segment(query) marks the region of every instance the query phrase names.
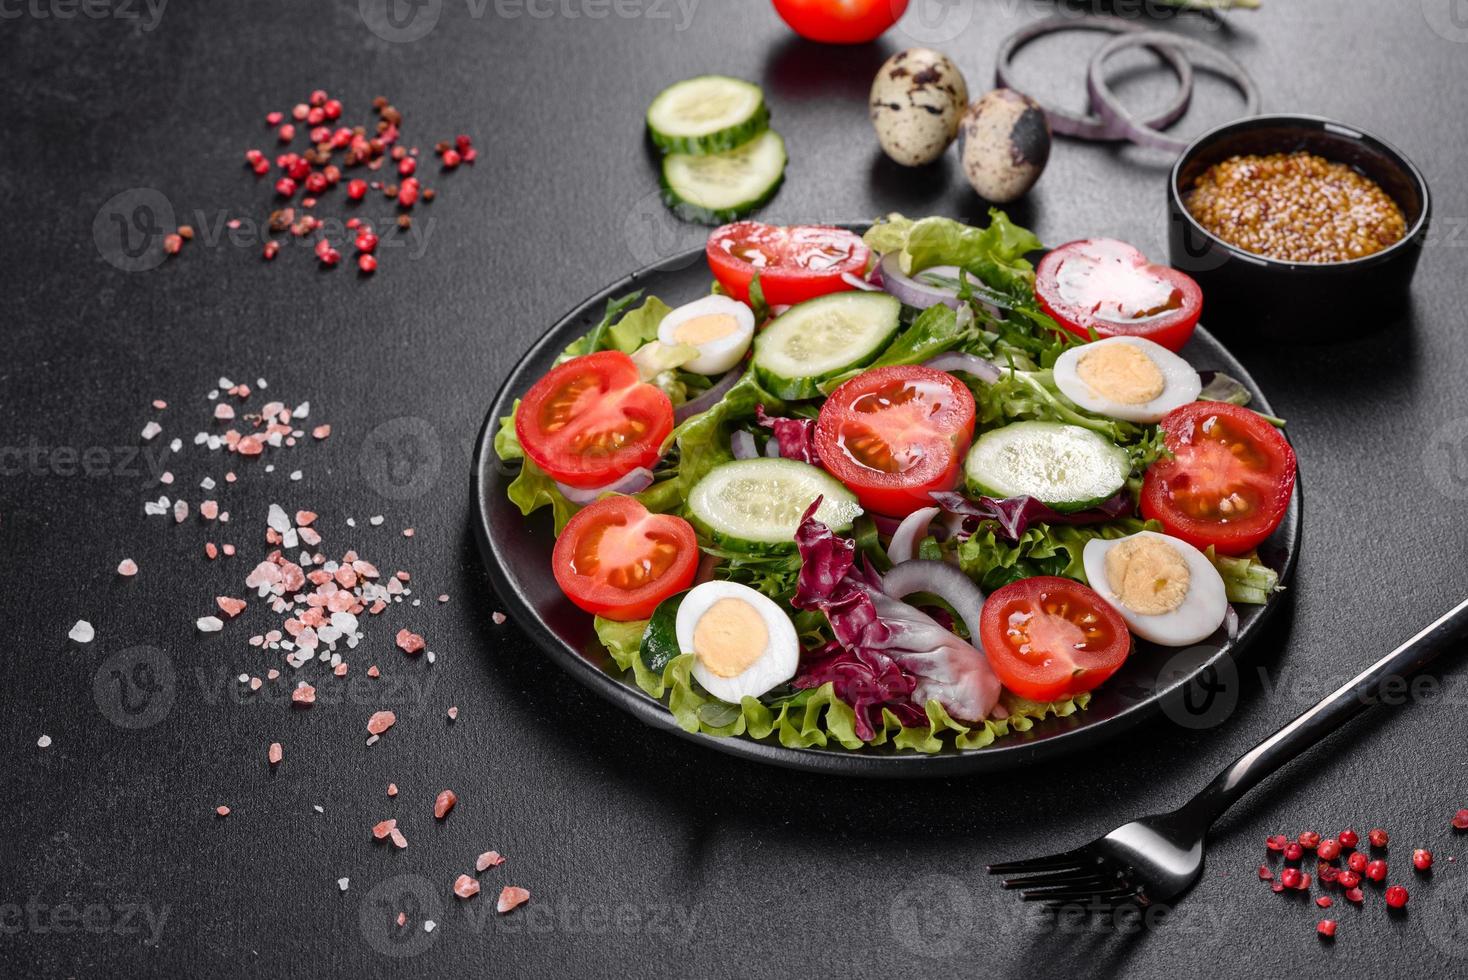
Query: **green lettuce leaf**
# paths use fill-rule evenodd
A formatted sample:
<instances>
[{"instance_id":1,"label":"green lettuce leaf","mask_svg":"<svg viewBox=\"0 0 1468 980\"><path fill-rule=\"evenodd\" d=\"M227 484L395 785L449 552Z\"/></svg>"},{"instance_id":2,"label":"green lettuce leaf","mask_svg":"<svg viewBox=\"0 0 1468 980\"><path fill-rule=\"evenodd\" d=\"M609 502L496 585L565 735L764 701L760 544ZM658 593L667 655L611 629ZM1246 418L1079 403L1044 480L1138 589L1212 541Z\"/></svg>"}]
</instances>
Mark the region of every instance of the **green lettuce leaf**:
<instances>
[{"instance_id":1,"label":"green lettuce leaf","mask_svg":"<svg viewBox=\"0 0 1468 980\"><path fill-rule=\"evenodd\" d=\"M821 384L820 389L828 394L843 382L872 369L885 366L919 364L945 352L960 349L981 341L983 332L972 316L959 317L953 309L940 304L930 307L918 314L908 326L901 330L879 357L867 365L849 370Z\"/></svg>"},{"instance_id":2,"label":"green lettuce leaf","mask_svg":"<svg viewBox=\"0 0 1468 980\"><path fill-rule=\"evenodd\" d=\"M730 434L735 423L754 419L756 406L761 405L771 414L778 414L784 407L783 401L766 392L759 384L752 371L747 371L722 399L706 411L690 417L674 429L664 446L676 445L678 452L678 485L685 500L693 486L714 467L733 459L730 443Z\"/></svg>"},{"instance_id":3,"label":"green lettuce leaf","mask_svg":"<svg viewBox=\"0 0 1468 980\"><path fill-rule=\"evenodd\" d=\"M671 308L656 297L650 296L641 306L623 316L614 324L606 328L605 347L630 354L657 338L658 326L666 315L671 312Z\"/></svg>"},{"instance_id":4,"label":"green lettuce leaf","mask_svg":"<svg viewBox=\"0 0 1468 980\"><path fill-rule=\"evenodd\" d=\"M1085 544L1096 538L1111 539L1123 537L1145 529L1160 530L1160 525L1135 518L1124 519L1089 525L1060 525L1036 524L1025 531L1017 542L1011 542L999 536L992 527L984 527L958 544L957 551L960 567L988 592L1020 579L1043 575L1060 576L1087 583L1083 562Z\"/></svg>"},{"instance_id":5,"label":"green lettuce leaf","mask_svg":"<svg viewBox=\"0 0 1468 980\"><path fill-rule=\"evenodd\" d=\"M1225 583L1227 597L1229 602L1264 605L1273 593L1283 590L1277 572L1260 562L1256 554L1235 557L1218 555L1211 545L1205 553L1218 570Z\"/></svg>"},{"instance_id":6,"label":"green lettuce leaf","mask_svg":"<svg viewBox=\"0 0 1468 980\"><path fill-rule=\"evenodd\" d=\"M500 460L507 462L524 458L524 453L515 429L515 413L518 409L521 400L517 398L513 403L511 414L500 418L500 425L493 442L495 452Z\"/></svg>"},{"instance_id":7,"label":"green lettuce leaf","mask_svg":"<svg viewBox=\"0 0 1468 980\"><path fill-rule=\"evenodd\" d=\"M507 489L508 498L518 507L522 514L527 516L544 506L551 506L553 510L555 533L559 534L569 520L580 508L565 498L548 475L527 458L523 460L521 471Z\"/></svg>"},{"instance_id":8,"label":"green lettuce leaf","mask_svg":"<svg viewBox=\"0 0 1468 980\"><path fill-rule=\"evenodd\" d=\"M866 744L855 734L855 715L851 707L834 695L832 684L763 701L747 697L737 705L715 699L697 687L692 677L693 654L684 654L672 659L660 673L647 670L637 652L648 621L618 622L596 617L596 633L619 670L633 672L633 679L646 694L665 702L678 725L686 731L721 737L747 736L761 740L774 737L787 748L826 748L838 745L850 751L891 741L896 747L934 754L946 746L945 735L952 735L952 744L959 749L981 748L1012 731L1028 731L1038 721L1050 716L1066 717L1089 704L1089 694L1045 705L1006 693L1001 697L1010 717L972 725L953 720L935 700L926 705L929 725L904 728L891 712L886 712L873 740Z\"/></svg>"},{"instance_id":9,"label":"green lettuce leaf","mask_svg":"<svg viewBox=\"0 0 1468 980\"><path fill-rule=\"evenodd\" d=\"M1028 293L1033 284L1033 268L1024 255L1044 248L1039 239L1030 231L1012 223L1004 212L991 208L989 227L979 229L948 218L929 217L914 221L895 213L874 225L864 237L867 245L880 254L899 252L902 271L909 275L934 266L955 265L990 287L1015 295Z\"/></svg>"}]
</instances>

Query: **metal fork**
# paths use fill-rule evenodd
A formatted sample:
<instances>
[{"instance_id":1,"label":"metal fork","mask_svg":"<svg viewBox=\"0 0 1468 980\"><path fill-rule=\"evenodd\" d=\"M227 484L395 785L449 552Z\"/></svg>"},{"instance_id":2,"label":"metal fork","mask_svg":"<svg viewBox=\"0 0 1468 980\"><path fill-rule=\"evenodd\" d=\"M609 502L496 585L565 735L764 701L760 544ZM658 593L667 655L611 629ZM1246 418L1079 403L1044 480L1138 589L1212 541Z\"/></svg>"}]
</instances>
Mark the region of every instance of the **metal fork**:
<instances>
[{"instance_id":1,"label":"metal fork","mask_svg":"<svg viewBox=\"0 0 1468 980\"><path fill-rule=\"evenodd\" d=\"M1132 821L1081 847L1055 855L987 866L990 874L1003 875L1002 888L1020 890L1023 901L1042 902L1049 909L1079 906L1098 912L1111 912L1123 906L1144 906L1170 902L1188 890L1201 874L1208 831L1217 818L1253 786L1371 705L1387 681L1407 677L1456 644L1468 639L1468 603L1467 599L1232 763L1195 797L1177 810Z\"/></svg>"}]
</instances>

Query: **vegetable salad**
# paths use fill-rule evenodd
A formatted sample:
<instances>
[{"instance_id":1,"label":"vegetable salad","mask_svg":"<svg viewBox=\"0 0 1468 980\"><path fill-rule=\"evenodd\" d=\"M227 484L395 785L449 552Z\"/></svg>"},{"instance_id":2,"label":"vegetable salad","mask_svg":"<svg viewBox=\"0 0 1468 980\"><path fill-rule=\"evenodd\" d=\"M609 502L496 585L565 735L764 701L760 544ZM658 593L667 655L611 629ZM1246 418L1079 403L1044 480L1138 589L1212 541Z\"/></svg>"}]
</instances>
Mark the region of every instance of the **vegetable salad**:
<instances>
[{"instance_id":1,"label":"vegetable salad","mask_svg":"<svg viewBox=\"0 0 1468 980\"><path fill-rule=\"evenodd\" d=\"M522 461L508 495L525 515L548 507L557 533L552 572L569 600L590 614L613 662L690 731L776 740L789 747L979 748L1048 716L1073 714L1124 664L1138 642L1185 647L1232 628L1231 603L1266 603L1280 585L1254 549L1281 523L1294 488L1295 459L1275 420L1250 411L1242 384L1194 367L1180 354L1197 323L1203 297L1192 280L1118 241L1089 239L1051 249L1034 269L1039 239L995 210L983 229L944 218L887 217L859 236L839 228L737 222L714 230L706 248L713 285L703 298L621 296L504 418L494 444L500 459Z\"/></svg>"}]
</instances>

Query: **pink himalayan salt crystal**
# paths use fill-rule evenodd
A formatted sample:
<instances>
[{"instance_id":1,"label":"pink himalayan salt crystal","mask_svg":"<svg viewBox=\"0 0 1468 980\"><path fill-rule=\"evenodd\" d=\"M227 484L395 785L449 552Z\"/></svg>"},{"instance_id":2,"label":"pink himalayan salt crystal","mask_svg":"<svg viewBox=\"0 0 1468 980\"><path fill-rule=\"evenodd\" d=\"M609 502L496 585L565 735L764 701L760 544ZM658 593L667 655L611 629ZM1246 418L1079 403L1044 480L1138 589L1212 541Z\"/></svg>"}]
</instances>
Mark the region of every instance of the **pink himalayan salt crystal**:
<instances>
[{"instance_id":1,"label":"pink himalayan salt crystal","mask_svg":"<svg viewBox=\"0 0 1468 980\"><path fill-rule=\"evenodd\" d=\"M522 887L512 886L505 886L501 892L497 904L497 911L501 914L506 913L523 904L530 899L530 892Z\"/></svg>"},{"instance_id":2,"label":"pink himalayan salt crystal","mask_svg":"<svg viewBox=\"0 0 1468 980\"><path fill-rule=\"evenodd\" d=\"M129 558L121 561L117 567L117 573L122 576L127 577L131 577L136 575L138 571L138 567L135 561Z\"/></svg>"},{"instance_id":3,"label":"pink himalayan salt crystal","mask_svg":"<svg viewBox=\"0 0 1468 980\"><path fill-rule=\"evenodd\" d=\"M469 899L480 892L480 883L468 874L460 874L455 881L453 887L454 894L461 899Z\"/></svg>"},{"instance_id":4,"label":"pink himalayan salt crystal","mask_svg":"<svg viewBox=\"0 0 1468 980\"><path fill-rule=\"evenodd\" d=\"M369 733L373 735L380 735L393 726L396 721L395 713L389 710L382 710L374 713L369 719L367 726Z\"/></svg>"},{"instance_id":5,"label":"pink himalayan salt crystal","mask_svg":"<svg viewBox=\"0 0 1468 980\"><path fill-rule=\"evenodd\" d=\"M475 866L477 872L482 872L491 867L495 867L504 863L505 858L496 851L492 850L482 853L476 860Z\"/></svg>"}]
</instances>

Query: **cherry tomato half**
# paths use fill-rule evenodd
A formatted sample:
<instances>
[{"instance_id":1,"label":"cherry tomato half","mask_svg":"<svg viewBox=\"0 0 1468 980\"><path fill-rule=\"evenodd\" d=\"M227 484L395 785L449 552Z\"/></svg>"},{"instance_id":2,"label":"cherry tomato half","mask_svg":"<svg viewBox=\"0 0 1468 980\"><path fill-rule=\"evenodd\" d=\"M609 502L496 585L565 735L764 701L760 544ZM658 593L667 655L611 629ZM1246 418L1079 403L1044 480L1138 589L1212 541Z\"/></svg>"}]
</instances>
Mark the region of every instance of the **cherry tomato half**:
<instances>
[{"instance_id":1,"label":"cherry tomato half","mask_svg":"<svg viewBox=\"0 0 1468 980\"><path fill-rule=\"evenodd\" d=\"M588 612L618 621L647 619L662 600L689 587L698 567L699 553L694 530L688 521L674 515L652 514L635 498L618 495L603 498L584 508L571 518L556 541L552 558L554 575L562 591L579 607Z\"/></svg>"},{"instance_id":2,"label":"cherry tomato half","mask_svg":"<svg viewBox=\"0 0 1468 980\"><path fill-rule=\"evenodd\" d=\"M1004 687L1022 697L1041 702L1055 701L1092 690L1113 675L1123 664L1131 649L1131 637L1123 619L1095 590L1073 580L1049 575L1018 580L990 594L981 613L980 636L987 660Z\"/></svg>"},{"instance_id":3,"label":"cherry tomato half","mask_svg":"<svg viewBox=\"0 0 1468 980\"><path fill-rule=\"evenodd\" d=\"M522 400L515 416L516 433L527 456L553 479L582 489L606 486L639 466L651 468L659 458L661 445L673 427L673 408L667 395L656 386L640 381L637 368L627 353L604 351L578 357L560 364L536 382Z\"/></svg>"},{"instance_id":4,"label":"cherry tomato half","mask_svg":"<svg viewBox=\"0 0 1468 980\"><path fill-rule=\"evenodd\" d=\"M838 44L859 44L874 40L894 24L906 10L909 0L774 0L774 7L786 24L799 35L813 41Z\"/></svg>"},{"instance_id":5,"label":"cherry tomato half","mask_svg":"<svg viewBox=\"0 0 1468 980\"><path fill-rule=\"evenodd\" d=\"M860 237L845 229L823 226L777 226L743 220L717 228L710 235L705 249L711 270L726 292L743 303L749 300L749 287L756 273L768 305L791 305L823 295L853 288L841 278L845 274L862 275L871 253Z\"/></svg>"},{"instance_id":6,"label":"cherry tomato half","mask_svg":"<svg viewBox=\"0 0 1468 980\"><path fill-rule=\"evenodd\" d=\"M1296 456L1282 434L1259 414L1231 403L1197 401L1170 411L1159 423L1172 458L1159 458L1145 474L1140 504L1143 517L1160 521L1167 532L1203 550L1212 545L1220 554L1235 555L1253 550L1279 526L1287 509L1296 479Z\"/></svg>"},{"instance_id":7,"label":"cherry tomato half","mask_svg":"<svg viewBox=\"0 0 1468 980\"><path fill-rule=\"evenodd\" d=\"M1087 339L1091 328L1101 337L1132 336L1147 338L1175 352L1181 349L1192 335L1202 310L1202 290L1190 276L1168 266L1150 264L1141 252L1129 244L1111 239L1092 239L1066 243L1045 254L1036 270L1035 296L1046 312L1070 332Z\"/></svg>"},{"instance_id":8,"label":"cherry tomato half","mask_svg":"<svg viewBox=\"0 0 1468 980\"><path fill-rule=\"evenodd\" d=\"M922 366L887 366L863 373L835 388L819 412L814 441L823 466L855 494L865 509L897 518L932 503L929 491L953 489L958 483L960 466L971 441L975 420L975 402L969 389L953 375Z\"/></svg>"}]
</instances>

